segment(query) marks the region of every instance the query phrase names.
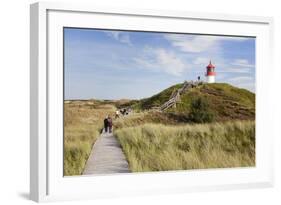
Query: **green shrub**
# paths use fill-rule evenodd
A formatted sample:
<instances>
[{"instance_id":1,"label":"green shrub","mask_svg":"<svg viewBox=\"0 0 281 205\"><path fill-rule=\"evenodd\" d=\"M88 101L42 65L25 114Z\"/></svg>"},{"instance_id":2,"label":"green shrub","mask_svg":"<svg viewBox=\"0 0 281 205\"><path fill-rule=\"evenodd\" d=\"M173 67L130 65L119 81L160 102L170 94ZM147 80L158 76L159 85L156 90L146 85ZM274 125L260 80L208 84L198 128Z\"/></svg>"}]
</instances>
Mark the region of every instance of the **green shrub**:
<instances>
[{"instance_id":1,"label":"green shrub","mask_svg":"<svg viewBox=\"0 0 281 205\"><path fill-rule=\"evenodd\" d=\"M197 97L199 98L195 98L191 103L191 107L190 110L189 117L192 122L199 123L203 123L212 122L214 117L212 116L214 116L209 107L209 105L207 99L202 97Z\"/></svg>"}]
</instances>

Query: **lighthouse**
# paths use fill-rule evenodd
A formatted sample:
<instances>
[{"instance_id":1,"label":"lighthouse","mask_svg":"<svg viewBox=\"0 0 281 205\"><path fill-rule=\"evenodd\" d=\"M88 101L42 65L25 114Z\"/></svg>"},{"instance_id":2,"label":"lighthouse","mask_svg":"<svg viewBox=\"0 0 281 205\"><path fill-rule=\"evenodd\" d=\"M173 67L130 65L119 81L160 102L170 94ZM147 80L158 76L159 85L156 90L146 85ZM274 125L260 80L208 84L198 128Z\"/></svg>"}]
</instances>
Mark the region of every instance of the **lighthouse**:
<instances>
[{"instance_id":1,"label":"lighthouse","mask_svg":"<svg viewBox=\"0 0 281 205\"><path fill-rule=\"evenodd\" d=\"M209 65L205 68L207 68L206 77L207 83L215 83L215 77L216 73L214 72L215 66L213 65L212 64L210 59Z\"/></svg>"}]
</instances>

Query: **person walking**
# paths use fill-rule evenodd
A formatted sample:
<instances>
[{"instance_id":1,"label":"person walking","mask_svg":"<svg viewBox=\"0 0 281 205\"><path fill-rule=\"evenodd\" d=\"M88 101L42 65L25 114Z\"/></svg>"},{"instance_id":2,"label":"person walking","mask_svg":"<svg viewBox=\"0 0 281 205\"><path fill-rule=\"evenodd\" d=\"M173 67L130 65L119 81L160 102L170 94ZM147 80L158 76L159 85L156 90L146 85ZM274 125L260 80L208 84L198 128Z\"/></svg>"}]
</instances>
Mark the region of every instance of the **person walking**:
<instances>
[{"instance_id":1,"label":"person walking","mask_svg":"<svg viewBox=\"0 0 281 205\"><path fill-rule=\"evenodd\" d=\"M108 119L108 115L104 120L104 131L107 132L108 130L109 124Z\"/></svg>"},{"instance_id":2,"label":"person walking","mask_svg":"<svg viewBox=\"0 0 281 205\"><path fill-rule=\"evenodd\" d=\"M112 128L113 124L112 119L110 116L107 118L108 122L109 133L112 133Z\"/></svg>"}]
</instances>

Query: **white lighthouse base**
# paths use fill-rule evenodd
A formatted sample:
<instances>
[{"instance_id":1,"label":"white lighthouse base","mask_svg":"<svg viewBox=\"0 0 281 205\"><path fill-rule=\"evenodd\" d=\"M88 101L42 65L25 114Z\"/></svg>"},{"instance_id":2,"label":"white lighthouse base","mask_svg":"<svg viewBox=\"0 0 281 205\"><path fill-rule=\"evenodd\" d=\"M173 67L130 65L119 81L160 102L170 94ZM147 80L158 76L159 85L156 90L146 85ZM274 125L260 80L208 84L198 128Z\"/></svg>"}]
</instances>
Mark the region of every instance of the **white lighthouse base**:
<instances>
[{"instance_id":1,"label":"white lighthouse base","mask_svg":"<svg viewBox=\"0 0 281 205\"><path fill-rule=\"evenodd\" d=\"M211 75L213 76L207 76L207 83L215 83L215 76Z\"/></svg>"}]
</instances>

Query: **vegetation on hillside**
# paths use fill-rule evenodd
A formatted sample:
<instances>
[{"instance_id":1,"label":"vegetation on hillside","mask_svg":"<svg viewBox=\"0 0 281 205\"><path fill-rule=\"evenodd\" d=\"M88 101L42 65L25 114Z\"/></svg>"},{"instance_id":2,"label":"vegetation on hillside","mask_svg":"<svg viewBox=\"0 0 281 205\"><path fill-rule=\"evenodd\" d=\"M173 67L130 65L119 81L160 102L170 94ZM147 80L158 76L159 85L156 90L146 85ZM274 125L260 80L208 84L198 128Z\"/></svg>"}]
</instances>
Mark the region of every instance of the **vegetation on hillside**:
<instances>
[{"instance_id":1,"label":"vegetation on hillside","mask_svg":"<svg viewBox=\"0 0 281 205\"><path fill-rule=\"evenodd\" d=\"M189 115L188 114L189 119L191 122L200 123L212 122L213 120L213 113L210 109L209 104L207 99L202 97L196 97L198 98L194 98L191 103Z\"/></svg>"},{"instance_id":2,"label":"vegetation on hillside","mask_svg":"<svg viewBox=\"0 0 281 205\"><path fill-rule=\"evenodd\" d=\"M247 167L255 165L255 123L252 121L235 121L231 122L204 124L199 124L179 126L168 126L157 124L145 124L138 126L119 129L115 133L119 141L128 160L130 168L133 172L158 171L196 169L234 167Z\"/></svg>"},{"instance_id":3,"label":"vegetation on hillside","mask_svg":"<svg viewBox=\"0 0 281 205\"><path fill-rule=\"evenodd\" d=\"M173 92L181 87L182 87L183 84L178 84L173 86L172 86L155 95L149 98L142 99L134 103L133 106L134 110L141 111L151 109L151 108L160 106L166 102L167 101L168 101Z\"/></svg>"},{"instance_id":4,"label":"vegetation on hillside","mask_svg":"<svg viewBox=\"0 0 281 205\"><path fill-rule=\"evenodd\" d=\"M215 121L223 121L239 119L242 120L255 120L255 94L245 89L238 88L225 83L216 83L212 84L203 84L199 86L189 89L186 93L181 94L181 101L177 103L175 108L171 108L166 111L171 113L183 115L182 114L188 115L191 111L191 106L194 101L199 98L203 99L207 99L207 103L208 109L212 111L213 119ZM152 108L156 106L160 106L168 100L173 92L184 84L177 84L155 95L150 98L143 99L132 106L138 110L146 110Z\"/></svg>"}]
</instances>

